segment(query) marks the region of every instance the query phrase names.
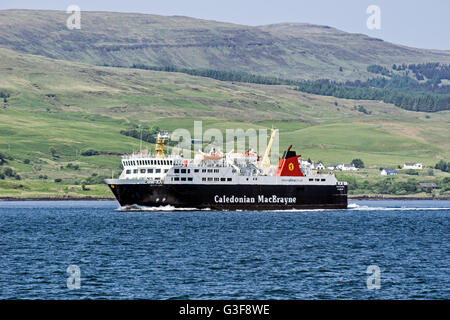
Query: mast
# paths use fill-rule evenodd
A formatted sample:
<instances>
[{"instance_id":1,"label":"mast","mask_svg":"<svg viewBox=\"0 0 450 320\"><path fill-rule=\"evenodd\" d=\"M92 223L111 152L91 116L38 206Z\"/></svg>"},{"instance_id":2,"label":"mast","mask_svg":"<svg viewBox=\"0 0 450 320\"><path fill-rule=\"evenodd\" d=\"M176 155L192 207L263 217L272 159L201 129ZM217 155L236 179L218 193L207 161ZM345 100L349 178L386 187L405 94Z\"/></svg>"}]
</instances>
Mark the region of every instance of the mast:
<instances>
[{"instance_id":1,"label":"mast","mask_svg":"<svg viewBox=\"0 0 450 320\"><path fill-rule=\"evenodd\" d=\"M166 132L160 132L157 137L155 149L156 153L156 158L165 158L164 149L165 140L166 142L169 138L169 134Z\"/></svg>"}]
</instances>

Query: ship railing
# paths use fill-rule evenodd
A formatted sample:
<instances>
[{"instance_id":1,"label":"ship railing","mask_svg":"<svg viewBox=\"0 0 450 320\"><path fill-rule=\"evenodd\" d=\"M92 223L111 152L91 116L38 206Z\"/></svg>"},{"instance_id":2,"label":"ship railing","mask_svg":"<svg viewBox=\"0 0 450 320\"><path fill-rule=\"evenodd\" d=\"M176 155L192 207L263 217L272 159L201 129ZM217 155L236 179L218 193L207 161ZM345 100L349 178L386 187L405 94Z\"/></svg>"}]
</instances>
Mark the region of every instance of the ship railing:
<instances>
[{"instance_id":1,"label":"ship railing","mask_svg":"<svg viewBox=\"0 0 450 320\"><path fill-rule=\"evenodd\" d=\"M155 159L178 159L183 160L183 158L177 155L168 155L164 158L158 158L153 155L149 154L147 155L140 153L134 153L132 154L122 155L122 159L124 160L128 160L133 159L131 160L142 159L146 159L150 158Z\"/></svg>"},{"instance_id":2,"label":"ship railing","mask_svg":"<svg viewBox=\"0 0 450 320\"><path fill-rule=\"evenodd\" d=\"M164 182L163 180L159 180L147 179L146 182L146 184L163 184Z\"/></svg>"}]
</instances>

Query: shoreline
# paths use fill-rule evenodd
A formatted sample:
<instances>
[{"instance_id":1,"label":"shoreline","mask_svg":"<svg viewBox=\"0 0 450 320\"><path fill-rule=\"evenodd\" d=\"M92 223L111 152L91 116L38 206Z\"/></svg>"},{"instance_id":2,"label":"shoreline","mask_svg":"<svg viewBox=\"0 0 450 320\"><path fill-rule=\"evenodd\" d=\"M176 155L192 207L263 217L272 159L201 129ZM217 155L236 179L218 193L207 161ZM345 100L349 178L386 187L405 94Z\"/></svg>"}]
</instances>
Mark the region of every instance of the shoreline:
<instances>
[{"instance_id":1,"label":"shoreline","mask_svg":"<svg viewBox=\"0 0 450 320\"><path fill-rule=\"evenodd\" d=\"M112 197L97 197L89 196L83 197L62 196L58 197L0 197L0 202L3 201L116 201L116 199ZM415 196L401 196L379 195L349 195L347 200L450 200L450 196L425 197Z\"/></svg>"},{"instance_id":2,"label":"shoreline","mask_svg":"<svg viewBox=\"0 0 450 320\"><path fill-rule=\"evenodd\" d=\"M93 197L89 196L85 197L72 197L68 196L69 197L22 197L0 197L0 202L3 201L111 201L116 200L115 198L101 197Z\"/></svg>"},{"instance_id":3,"label":"shoreline","mask_svg":"<svg viewBox=\"0 0 450 320\"><path fill-rule=\"evenodd\" d=\"M450 200L450 196L438 196L434 197L430 196L428 197L414 196L403 196L377 195L349 195L347 200Z\"/></svg>"}]
</instances>

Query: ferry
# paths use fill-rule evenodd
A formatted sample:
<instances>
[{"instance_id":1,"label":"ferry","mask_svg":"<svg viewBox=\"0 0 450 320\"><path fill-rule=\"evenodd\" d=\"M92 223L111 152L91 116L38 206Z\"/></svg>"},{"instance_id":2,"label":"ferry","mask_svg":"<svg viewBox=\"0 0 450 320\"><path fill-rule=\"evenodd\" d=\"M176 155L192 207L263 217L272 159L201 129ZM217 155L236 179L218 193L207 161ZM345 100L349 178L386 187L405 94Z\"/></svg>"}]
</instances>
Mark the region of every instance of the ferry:
<instances>
[{"instance_id":1,"label":"ferry","mask_svg":"<svg viewBox=\"0 0 450 320\"><path fill-rule=\"evenodd\" d=\"M236 152L225 153L213 150L208 153L198 152L193 159L186 159L179 155L165 156L164 144L170 137L168 133L159 133L156 140L155 155L145 151L121 157L123 170L118 179L104 179L122 207L165 207L220 210L281 210L304 209L347 209L347 182L338 181L334 174L319 174L302 164L301 156L292 150L292 145L284 152L277 165L271 165L269 156L276 130L273 130L263 158L252 150L240 153Z\"/></svg>"}]
</instances>

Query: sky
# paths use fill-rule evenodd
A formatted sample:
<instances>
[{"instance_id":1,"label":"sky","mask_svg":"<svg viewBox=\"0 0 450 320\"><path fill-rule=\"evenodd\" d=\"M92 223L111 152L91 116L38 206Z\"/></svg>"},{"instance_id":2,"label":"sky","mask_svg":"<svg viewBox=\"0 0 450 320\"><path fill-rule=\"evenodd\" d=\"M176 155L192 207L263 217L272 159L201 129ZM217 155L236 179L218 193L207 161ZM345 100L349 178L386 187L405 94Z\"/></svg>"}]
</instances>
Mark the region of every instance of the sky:
<instances>
[{"instance_id":1,"label":"sky","mask_svg":"<svg viewBox=\"0 0 450 320\"><path fill-rule=\"evenodd\" d=\"M110 0L0 0L0 9L36 9L65 10L70 5L78 5L82 11L99 11L134 12L167 15L180 15L198 18L228 22L253 26L285 22L297 22L318 24L331 26L348 32L365 34L395 43L420 48L450 50L450 0L124 0L118 1ZM374 11L366 12L370 5L376 5L379 9L379 20L373 20ZM368 18L372 22L370 30L367 24ZM372 28L377 26L376 21L380 21L379 28Z\"/></svg>"}]
</instances>

